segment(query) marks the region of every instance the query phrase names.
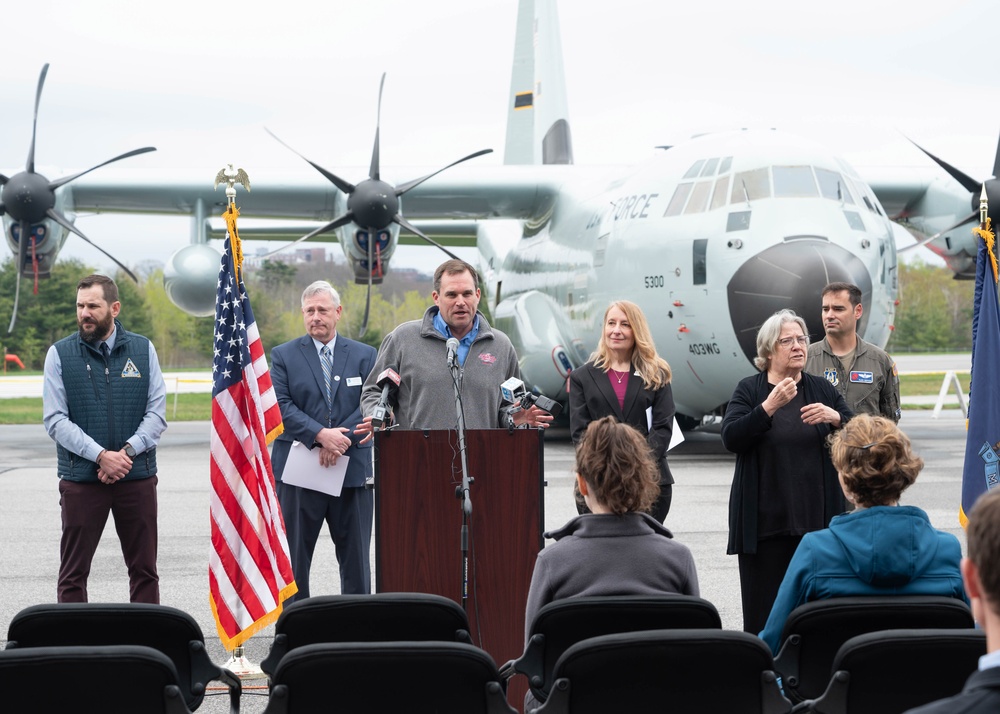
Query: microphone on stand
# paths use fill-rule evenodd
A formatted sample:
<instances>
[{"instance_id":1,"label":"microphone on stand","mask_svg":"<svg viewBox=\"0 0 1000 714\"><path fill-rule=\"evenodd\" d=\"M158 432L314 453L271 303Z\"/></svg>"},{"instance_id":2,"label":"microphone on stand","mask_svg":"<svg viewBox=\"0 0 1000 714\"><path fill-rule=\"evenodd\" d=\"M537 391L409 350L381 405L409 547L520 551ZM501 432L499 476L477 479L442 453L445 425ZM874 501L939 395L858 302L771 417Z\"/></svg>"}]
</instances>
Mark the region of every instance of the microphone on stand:
<instances>
[{"instance_id":1,"label":"microphone on stand","mask_svg":"<svg viewBox=\"0 0 1000 714\"><path fill-rule=\"evenodd\" d=\"M400 385L400 377L394 365L387 368L380 373L377 379L377 385L382 387L382 392L379 401L372 414L372 426L376 429L380 429L387 425L392 419L392 410L389 404L389 400L390 394Z\"/></svg>"},{"instance_id":2,"label":"microphone on stand","mask_svg":"<svg viewBox=\"0 0 1000 714\"><path fill-rule=\"evenodd\" d=\"M447 364L449 368L453 368L457 366L457 354L460 343L458 339L451 337L446 341L447 351Z\"/></svg>"}]
</instances>

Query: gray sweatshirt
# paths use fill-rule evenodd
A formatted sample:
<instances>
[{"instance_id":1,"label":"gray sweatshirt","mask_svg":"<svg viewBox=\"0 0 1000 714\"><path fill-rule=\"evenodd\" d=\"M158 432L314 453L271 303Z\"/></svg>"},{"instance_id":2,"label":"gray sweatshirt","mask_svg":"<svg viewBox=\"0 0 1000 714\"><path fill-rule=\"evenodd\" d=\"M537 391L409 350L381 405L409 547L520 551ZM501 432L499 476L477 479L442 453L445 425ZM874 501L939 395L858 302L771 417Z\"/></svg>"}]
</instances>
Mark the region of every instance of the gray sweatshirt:
<instances>
[{"instance_id":1,"label":"gray sweatshirt","mask_svg":"<svg viewBox=\"0 0 1000 714\"><path fill-rule=\"evenodd\" d=\"M435 329L433 320L439 309L433 305L426 311L422 320L406 322L398 326L383 339L374 368L364 383L361 400L363 416L370 416L379 402L382 389L377 385L378 376L389 366L394 366L401 377L399 388L390 399L394 412L394 422L404 429L457 429L457 415L452 376L447 364L446 338ZM466 429L499 428L499 414L502 403L500 384L510 377L520 377L517 357L510 341L505 334L492 328L479 312L479 330L459 374Z\"/></svg>"}]
</instances>

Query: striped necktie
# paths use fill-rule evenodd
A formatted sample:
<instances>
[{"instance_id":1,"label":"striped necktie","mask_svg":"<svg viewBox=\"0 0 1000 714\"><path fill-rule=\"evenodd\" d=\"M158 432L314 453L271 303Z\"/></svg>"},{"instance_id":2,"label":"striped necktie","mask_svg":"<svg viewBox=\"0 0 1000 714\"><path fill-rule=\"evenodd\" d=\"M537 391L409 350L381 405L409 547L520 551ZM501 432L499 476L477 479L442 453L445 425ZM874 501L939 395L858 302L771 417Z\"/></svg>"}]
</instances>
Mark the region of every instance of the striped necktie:
<instances>
[{"instance_id":1,"label":"striped necktie","mask_svg":"<svg viewBox=\"0 0 1000 714\"><path fill-rule=\"evenodd\" d=\"M328 345L324 345L320 351L321 357L321 363L324 375L326 392L325 395L328 406L332 403L332 353Z\"/></svg>"}]
</instances>

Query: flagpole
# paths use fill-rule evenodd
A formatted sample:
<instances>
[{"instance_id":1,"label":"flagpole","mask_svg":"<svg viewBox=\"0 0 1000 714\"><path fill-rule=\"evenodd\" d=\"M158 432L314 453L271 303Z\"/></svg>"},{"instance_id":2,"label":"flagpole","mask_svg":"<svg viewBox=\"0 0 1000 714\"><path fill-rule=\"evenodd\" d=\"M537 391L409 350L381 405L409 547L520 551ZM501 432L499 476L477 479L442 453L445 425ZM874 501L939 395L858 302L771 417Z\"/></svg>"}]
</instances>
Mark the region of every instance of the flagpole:
<instances>
[{"instance_id":1,"label":"flagpole","mask_svg":"<svg viewBox=\"0 0 1000 714\"><path fill-rule=\"evenodd\" d=\"M239 285L242 279L241 275L243 260L242 248L236 228L236 217L240 214L235 202L236 195L235 184L240 183L248 192L250 188L249 177L243 169L234 169L234 164L229 164L218 172L215 178L215 189L221 184L226 184L225 194L227 199L227 207L224 215L227 225L227 240L236 284ZM252 662L246 657L243 643L234 648L229 660L221 665L243 680L251 680L266 679L267 677L258 664Z\"/></svg>"}]
</instances>

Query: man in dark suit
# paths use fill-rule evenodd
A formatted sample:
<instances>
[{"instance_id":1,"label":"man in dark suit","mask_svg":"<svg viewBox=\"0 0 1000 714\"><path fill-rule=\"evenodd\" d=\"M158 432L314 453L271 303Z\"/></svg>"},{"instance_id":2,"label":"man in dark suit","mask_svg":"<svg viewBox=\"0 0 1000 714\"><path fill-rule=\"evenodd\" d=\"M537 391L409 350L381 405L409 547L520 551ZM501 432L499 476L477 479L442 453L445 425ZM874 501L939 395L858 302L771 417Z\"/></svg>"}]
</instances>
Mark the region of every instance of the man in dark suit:
<instances>
[{"instance_id":1,"label":"man in dark suit","mask_svg":"<svg viewBox=\"0 0 1000 714\"><path fill-rule=\"evenodd\" d=\"M971 674L962 691L953 697L910 710L909 714L990 714L1000 711L1000 488L988 491L977 500L970 512L967 527L967 557L962 560L961 567L964 585L977 623L986 632L987 654L980 658L978 670Z\"/></svg>"},{"instance_id":2,"label":"man in dark suit","mask_svg":"<svg viewBox=\"0 0 1000 714\"><path fill-rule=\"evenodd\" d=\"M360 399L362 387L377 357L375 348L337 334L336 327L342 313L339 294L327 281L315 281L304 290L301 301L306 335L273 348L271 374L285 430L274 442L271 456L298 592L294 599L309 598L309 571L314 550L324 519L330 529L340 568L342 594L368 594L371 590L369 553L373 518L373 492L365 487L372 466L370 444L359 445L351 429L361 420ZM283 482L282 475L295 440L314 452L320 465L332 468L341 457L349 460L340 497Z\"/></svg>"}]
</instances>

